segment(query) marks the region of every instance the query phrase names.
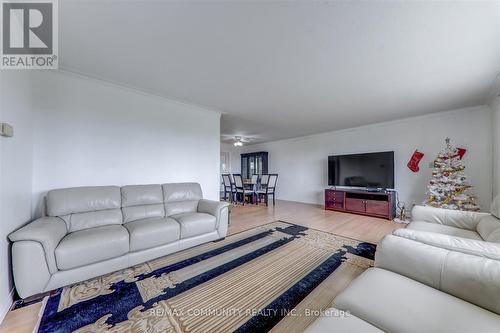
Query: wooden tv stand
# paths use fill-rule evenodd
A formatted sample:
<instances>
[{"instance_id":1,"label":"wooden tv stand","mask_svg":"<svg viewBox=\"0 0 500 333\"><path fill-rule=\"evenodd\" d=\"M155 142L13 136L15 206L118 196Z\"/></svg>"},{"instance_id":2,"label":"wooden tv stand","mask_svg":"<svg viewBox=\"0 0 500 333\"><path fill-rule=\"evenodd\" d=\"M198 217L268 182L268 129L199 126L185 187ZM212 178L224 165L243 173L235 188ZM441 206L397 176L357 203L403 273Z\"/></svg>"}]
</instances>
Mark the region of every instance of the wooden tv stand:
<instances>
[{"instance_id":1,"label":"wooden tv stand","mask_svg":"<svg viewBox=\"0 0 500 333\"><path fill-rule=\"evenodd\" d=\"M395 196L395 192L387 191L377 192L373 192L362 190L332 189L325 189L325 209L358 214L389 219L390 221L394 218L396 210Z\"/></svg>"}]
</instances>

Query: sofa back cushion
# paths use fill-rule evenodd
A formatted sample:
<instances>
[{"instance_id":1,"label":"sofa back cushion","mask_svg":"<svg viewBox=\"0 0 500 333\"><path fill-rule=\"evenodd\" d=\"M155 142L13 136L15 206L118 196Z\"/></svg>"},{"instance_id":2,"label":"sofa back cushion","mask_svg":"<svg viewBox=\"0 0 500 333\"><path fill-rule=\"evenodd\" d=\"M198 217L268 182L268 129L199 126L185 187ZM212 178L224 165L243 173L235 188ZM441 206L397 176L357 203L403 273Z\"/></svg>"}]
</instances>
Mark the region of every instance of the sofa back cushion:
<instances>
[{"instance_id":1,"label":"sofa back cushion","mask_svg":"<svg viewBox=\"0 0 500 333\"><path fill-rule=\"evenodd\" d=\"M125 223L142 219L159 217L157 218L165 217L165 211L164 207L162 186L158 184L152 185L129 185L121 188L122 208L123 218Z\"/></svg>"},{"instance_id":2,"label":"sofa back cushion","mask_svg":"<svg viewBox=\"0 0 500 333\"><path fill-rule=\"evenodd\" d=\"M482 238L486 241L491 242L500 243L500 219L499 219L493 215L489 215L482 218L478 224L477 231Z\"/></svg>"},{"instance_id":3,"label":"sofa back cushion","mask_svg":"<svg viewBox=\"0 0 500 333\"><path fill-rule=\"evenodd\" d=\"M57 216L61 218L65 221L69 232L71 232L105 225L122 224L121 199L120 187L115 186L99 186L95 187L80 187L52 190L47 193L47 214L50 216Z\"/></svg>"},{"instance_id":4,"label":"sofa back cushion","mask_svg":"<svg viewBox=\"0 0 500 333\"><path fill-rule=\"evenodd\" d=\"M202 192L200 184L196 183L173 183L169 184L163 184L163 191L166 215L169 216L182 213L196 212L199 200L202 199Z\"/></svg>"}]
</instances>

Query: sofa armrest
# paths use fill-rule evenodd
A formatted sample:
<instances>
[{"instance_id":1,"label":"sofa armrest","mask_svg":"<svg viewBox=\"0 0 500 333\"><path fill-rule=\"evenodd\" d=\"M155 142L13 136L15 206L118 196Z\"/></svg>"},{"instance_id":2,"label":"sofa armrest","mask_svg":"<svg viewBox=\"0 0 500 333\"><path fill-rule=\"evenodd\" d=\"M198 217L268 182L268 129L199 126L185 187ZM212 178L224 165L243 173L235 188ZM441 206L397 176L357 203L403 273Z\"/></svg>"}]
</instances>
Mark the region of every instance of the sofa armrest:
<instances>
[{"instance_id":1,"label":"sofa armrest","mask_svg":"<svg viewBox=\"0 0 500 333\"><path fill-rule=\"evenodd\" d=\"M67 233L67 228L65 222L61 219L57 217L43 217L32 222L12 233L8 237L12 242L25 241L33 241L41 244L45 253L45 256L50 273L54 273L58 270L57 267L55 257L55 250L61 240Z\"/></svg>"},{"instance_id":2,"label":"sofa armrest","mask_svg":"<svg viewBox=\"0 0 500 333\"><path fill-rule=\"evenodd\" d=\"M476 230L476 227L482 217L490 215L489 213L485 213L462 211L444 209L427 206L417 205L413 207L411 215L412 221L422 221L426 222L446 225L469 230Z\"/></svg>"},{"instance_id":3,"label":"sofa armrest","mask_svg":"<svg viewBox=\"0 0 500 333\"><path fill-rule=\"evenodd\" d=\"M470 239L424 231L401 228L394 231L393 235L413 240L418 242L452 251L460 252L500 261L500 244L488 242L480 240Z\"/></svg>"},{"instance_id":4,"label":"sofa armrest","mask_svg":"<svg viewBox=\"0 0 500 333\"><path fill-rule=\"evenodd\" d=\"M388 235L378 244L375 259L375 267L382 268L407 277L494 312L500 314L500 275L500 261L469 254L453 251L429 245L405 238L392 235Z\"/></svg>"},{"instance_id":5,"label":"sofa armrest","mask_svg":"<svg viewBox=\"0 0 500 333\"><path fill-rule=\"evenodd\" d=\"M219 234L222 238L226 236L229 220L229 203L225 202L213 201L212 200L200 199L198 205L198 212L202 213L206 213L212 215L216 217L216 227L219 232Z\"/></svg>"}]
</instances>

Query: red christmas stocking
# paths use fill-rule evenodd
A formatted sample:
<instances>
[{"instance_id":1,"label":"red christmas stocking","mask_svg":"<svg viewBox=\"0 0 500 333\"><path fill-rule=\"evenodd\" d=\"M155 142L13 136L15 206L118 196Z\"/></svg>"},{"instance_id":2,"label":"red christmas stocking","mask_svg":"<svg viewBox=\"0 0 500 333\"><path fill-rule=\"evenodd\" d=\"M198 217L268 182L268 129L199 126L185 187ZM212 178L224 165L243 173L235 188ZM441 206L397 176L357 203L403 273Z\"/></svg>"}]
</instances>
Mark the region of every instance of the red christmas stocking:
<instances>
[{"instance_id":1,"label":"red christmas stocking","mask_svg":"<svg viewBox=\"0 0 500 333\"><path fill-rule=\"evenodd\" d=\"M457 153L460 158L461 160L465 154L467 150L463 148L457 148Z\"/></svg>"},{"instance_id":2,"label":"red christmas stocking","mask_svg":"<svg viewBox=\"0 0 500 333\"><path fill-rule=\"evenodd\" d=\"M418 151L416 149L407 165L410 170L414 172L418 172L420 169L418 164L419 164L424 155L423 153Z\"/></svg>"}]
</instances>

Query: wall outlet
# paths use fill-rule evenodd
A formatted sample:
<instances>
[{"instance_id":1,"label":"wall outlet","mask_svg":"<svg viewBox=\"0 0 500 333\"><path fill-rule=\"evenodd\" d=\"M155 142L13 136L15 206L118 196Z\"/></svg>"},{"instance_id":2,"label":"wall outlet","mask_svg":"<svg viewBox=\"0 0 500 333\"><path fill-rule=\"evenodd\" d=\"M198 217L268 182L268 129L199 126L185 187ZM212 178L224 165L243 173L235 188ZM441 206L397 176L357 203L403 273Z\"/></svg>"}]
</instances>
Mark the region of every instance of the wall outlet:
<instances>
[{"instance_id":1,"label":"wall outlet","mask_svg":"<svg viewBox=\"0 0 500 333\"><path fill-rule=\"evenodd\" d=\"M13 137L14 133L14 131L13 127L9 124L5 123L0 123L0 136L9 137Z\"/></svg>"}]
</instances>

